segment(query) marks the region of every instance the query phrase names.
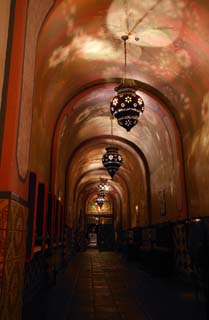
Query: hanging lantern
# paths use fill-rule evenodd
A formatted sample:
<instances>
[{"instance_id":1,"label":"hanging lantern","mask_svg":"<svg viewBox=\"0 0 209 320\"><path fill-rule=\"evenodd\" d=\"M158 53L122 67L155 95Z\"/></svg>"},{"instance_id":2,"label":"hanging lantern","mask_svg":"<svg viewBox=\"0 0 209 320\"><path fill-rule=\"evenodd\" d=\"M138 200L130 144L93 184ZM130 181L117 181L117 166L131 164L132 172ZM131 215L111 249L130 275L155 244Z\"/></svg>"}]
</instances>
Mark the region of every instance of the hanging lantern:
<instances>
[{"instance_id":1,"label":"hanging lantern","mask_svg":"<svg viewBox=\"0 0 209 320\"><path fill-rule=\"evenodd\" d=\"M100 182L98 186L99 193L105 195L107 194L109 190L109 186L106 180L105 179L101 179L100 177Z\"/></svg>"},{"instance_id":2,"label":"hanging lantern","mask_svg":"<svg viewBox=\"0 0 209 320\"><path fill-rule=\"evenodd\" d=\"M124 61L125 59L124 67L124 75L122 83L117 87L115 89L117 95L113 97L112 101L110 103L110 109L112 116L116 118L118 122L118 124L125 128L128 132L137 124L139 116L143 113L144 109L144 102L142 98L136 93L137 87L130 83L132 82L126 79L126 67L127 63L126 52L126 42L129 38L128 34L121 37L124 43Z\"/></svg>"},{"instance_id":3,"label":"hanging lantern","mask_svg":"<svg viewBox=\"0 0 209 320\"><path fill-rule=\"evenodd\" d=\"M122 161L122 157L118 152L118 148L116 147L107 147L106 149L106 153L103 155L102 162L104 166L107 170L111 177L113 178L114 175L121 165L123 160Z\"/></svg>"},{"instance_id":4,"label":"hanging lantern","mask_svg":"<svg viewBox=\"0 0 209 320\"><path fill-rule=\"evenodd\" d=\"M130 131L132 127L136 125L138 121L138 118L140 115L144 110L144 103L141 97L137 94L136 93L136 88L132 86L123 84L120 84L119 86L114 89L117 93L117 94L112 100L110 104L110 109L111 113L117 120L119 125L120 125L125 128L128 132Z\"/></svg>"},{"instance_id":5,"label":"hanging lantern","mask_svg":"<svg viewBox=\"0 0 209 320\"><path fill-rule=\"evenodd\" d=\"M102 194L98 194L96 200L97 205L101 208L104 202L104 196Z\"/></svg>"}]
</instances>

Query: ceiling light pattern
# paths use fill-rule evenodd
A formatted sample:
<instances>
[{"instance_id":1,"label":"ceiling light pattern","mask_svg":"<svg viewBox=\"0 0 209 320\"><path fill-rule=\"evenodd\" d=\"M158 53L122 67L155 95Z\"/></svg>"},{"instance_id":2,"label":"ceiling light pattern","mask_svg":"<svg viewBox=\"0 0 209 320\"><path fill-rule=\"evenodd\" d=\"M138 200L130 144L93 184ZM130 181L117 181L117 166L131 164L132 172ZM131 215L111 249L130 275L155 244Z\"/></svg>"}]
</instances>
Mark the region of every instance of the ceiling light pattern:
<instances>
[{"instance_id":1,"label":"ceiling light pattern","mask_svg":"<svg viewBox=\"0 0 209 320\"><path fill-rule=\"evenodd\" d=\"M127 34L130 38L130 43L141 46L150 47L163 47L168 46L176 40L179 34L179 31L181 27L184 10L188 1L184 0L146 0L142 1L134 0L114 0L109 9L106 24L109 31L119 40L122 34Z\"/></svg>"}]
</instances>

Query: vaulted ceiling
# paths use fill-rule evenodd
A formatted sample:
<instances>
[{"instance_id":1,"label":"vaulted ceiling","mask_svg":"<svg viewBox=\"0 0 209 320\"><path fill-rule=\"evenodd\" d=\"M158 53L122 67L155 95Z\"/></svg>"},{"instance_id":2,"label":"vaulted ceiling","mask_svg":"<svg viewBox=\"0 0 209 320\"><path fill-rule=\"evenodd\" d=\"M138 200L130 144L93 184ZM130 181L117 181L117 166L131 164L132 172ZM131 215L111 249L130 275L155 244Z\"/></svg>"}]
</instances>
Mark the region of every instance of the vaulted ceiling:
<instances>
[{"instance_id":1,"label":"vaulted ceiling","mask_svg":"<svg viewBox=\"0 0 209 320\"><path fill-rule=\"evenodd\" d=\"M203 178L209 153L208 128L209 112L208 108L209 96L209 3L205 0L98 0L60 0L55 2L42 27L37 43L36 56L31 155L31 168L39 171L42 181L51 181L51 186L56 194L68 195L70 209L78 191L85 195L89 188L97 184L101 175L108 176L103 170L101 159L107 146L113 143L119 147L124 160L117 179L121 181L116 187L118 194L131 202L131 209L140 204L142 214L147 215L146 201L150 191L153 208L160 211L159 198L162 190L166 190L167 200L173 218L180 218L185 216L186 205L192 213L200 206L200 199L198 189L208 186L208 181ZM109 104L111 99L115 94L113 90L123 76L124 58L122 35L128 35L127 48L127 77L134 80L145 103L145 110L137 125L128 133L114 121L113 127L114 137L110 137L110 113ZM207 198L201 200L202 212L208 207ZM147 223L147 217L142 222Z\"/></svg>"}]
</instances>

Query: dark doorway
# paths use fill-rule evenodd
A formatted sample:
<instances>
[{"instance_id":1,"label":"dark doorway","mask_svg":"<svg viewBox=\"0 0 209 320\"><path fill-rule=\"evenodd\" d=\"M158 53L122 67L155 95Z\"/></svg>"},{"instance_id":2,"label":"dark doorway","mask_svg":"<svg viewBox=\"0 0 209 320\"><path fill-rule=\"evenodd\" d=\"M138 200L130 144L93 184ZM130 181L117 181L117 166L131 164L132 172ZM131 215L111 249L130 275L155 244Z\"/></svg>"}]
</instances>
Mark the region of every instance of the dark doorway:
<instances>
[{"instance_id":1,"label":"dark doorway","mask_svg":"<svg viewBox=\"0 0 209 320\"><path fill-rule=\"evenodd\" d=\"M114 250L115 239L114 232L114 228L113 224L100 224L98 227L98 232L97 239L98 247L100 251L105 251Z\"/></svg>"}]
</instances>

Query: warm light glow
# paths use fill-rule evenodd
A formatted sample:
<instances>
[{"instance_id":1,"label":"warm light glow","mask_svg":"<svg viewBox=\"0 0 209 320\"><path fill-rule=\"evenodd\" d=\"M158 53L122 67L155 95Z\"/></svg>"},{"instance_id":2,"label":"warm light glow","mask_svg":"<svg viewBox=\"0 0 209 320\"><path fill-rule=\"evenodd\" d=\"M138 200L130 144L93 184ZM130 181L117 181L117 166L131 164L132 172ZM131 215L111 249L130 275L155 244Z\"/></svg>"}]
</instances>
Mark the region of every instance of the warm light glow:
<instances>
[{"instance_id":1,"label":"warm light glow","mask_svg":"<svg viewBox=\"0 0 209 320\"><path fill-rule=\"evenodd\" d=\"M112 43L104 40L99 40L89 36L83 35L82 36L78 36L73 39L71 43L66 46L61 46L55 49L52 54L49 60L49 68L53 68L62 63L66 63L69 59L73 62L75 59L80 58L87 60L99 60L108 61L111 59L117 59L121 58L121 54L120 50L116 50L111 44Z\"/></svg>"},{"instance_id":2,"label":"warm light glow","mask_svg":"<svg viewBox=\"0 0 209 320\"><path fill-rule=\"evenodd\" d=\"M119 52L114 49L111 44L112 43L103 40L99 40L94 38L88 37L84 37L83 39L79 38L74 40L73 45L77 51L78 54L83 58L89 60L102 60L117 59L120 57Z\"/></svg>"},{"instance_id":3,"label":"warm light glow","mask_svg":"<svg viewBox=\"0 0 209 320\"><path fill-rule=\"evenodd\" d=\"M68 46L59 47L53 51L53 52L49 60L49 66L50 68L54 68L55 67L61 63L65 62L67 59L69 55L70 51L70 45L66 45Z\"/></svg>"},{"instance_id":4,"label":"warm light glow","mask_svg":"<svg viewBox=\"0 0 209 320\"><path fill-rule=\"evenodd\" d=\"M185 4L185 0L172 1L174 0L162 0L157 6L157 1L151 0L137 1L139 0L130 0L126 2L122 0L114 0L108 11L107 24L108 29L119 39L124 34L129 34L129 42L139 46L158 47L162 47L167 46L174 42L178 36L181 25L181 21ZM140 23L136 23L145 15L147 16Z\"/></svg>"},{"instance_id":5,"label":"warm light glow","mask_svg":"<svg viewBox=\"0 0 209 320\"><path fill-rule=\"evenodd\" d=\"M102 193L107 194L109 190L110 186L108 184L106 179L104 179L100 178L100 182L98 186L98 189L100 193Z\"/></svg>"},{"instance_id":6,"label":"warm light glow","mask_svg":"<svg viewBox=\"0 0 209 320\"><path fill-rule=\"evenodd\" d=\"M95 194L91 194L88 199L86 205L86 213L89 214L112 214L112 204L110 199L108 195L105 196L104 203L102 207L101 208L97 205L96 200L98 193L93 193Z\"/></svg>"}]
</instances>

